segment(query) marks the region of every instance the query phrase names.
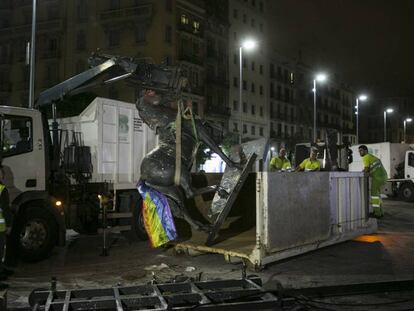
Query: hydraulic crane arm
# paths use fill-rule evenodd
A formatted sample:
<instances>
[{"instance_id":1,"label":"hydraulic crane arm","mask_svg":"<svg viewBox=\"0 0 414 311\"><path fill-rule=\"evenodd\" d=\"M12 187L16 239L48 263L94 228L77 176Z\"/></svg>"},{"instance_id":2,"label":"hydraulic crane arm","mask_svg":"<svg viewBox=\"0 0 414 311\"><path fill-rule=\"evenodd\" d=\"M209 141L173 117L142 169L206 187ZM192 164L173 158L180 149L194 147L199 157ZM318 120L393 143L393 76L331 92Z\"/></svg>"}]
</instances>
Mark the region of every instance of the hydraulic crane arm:
<instances>
[{"instance_id":1,"label":"hydraulic crane arm","mask_svg":"<svg viewBox=\"0 0 414 311\"><path fill-rule=\"evenodd\" d=\"M128 78L139 85L163 92L175 92L179 91L187 86L187 80L182 77L178 67L171 67L151 64L143 61L138 62L130 58L102 54L89 57L89 64L93 67L46 90L41 93L35 103L35 107L38 108L50 105L72 92L84 86L103 73L116 66L120 67L125 72L121 75L110 79L104 83L109 83Z\"/></svg>"},{"instance_id":2,"label":"hydraulic crane arm","mask_svg":"<svg viewBox=\"0 0 414 311\"><path fill-rule=\"evenodd\" d=\"M99 75L118 64L116 58L111 58L103 63L83 72L60 83L42 92L39 96L35 103L35 107L38 108L50 105L57 100L61 99L72 91L80 87L95 78Z\"/></svg>"}]
</instances>

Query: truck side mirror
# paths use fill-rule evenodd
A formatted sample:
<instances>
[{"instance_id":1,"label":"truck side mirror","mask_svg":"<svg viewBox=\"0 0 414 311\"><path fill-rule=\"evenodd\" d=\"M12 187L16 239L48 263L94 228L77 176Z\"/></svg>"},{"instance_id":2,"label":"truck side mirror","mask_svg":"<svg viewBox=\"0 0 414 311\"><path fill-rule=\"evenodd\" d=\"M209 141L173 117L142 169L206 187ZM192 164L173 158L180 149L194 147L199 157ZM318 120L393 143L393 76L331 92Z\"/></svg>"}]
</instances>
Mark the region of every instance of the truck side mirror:
<instances>
[{"instance_id":1,"label":"truck side mirror","mask_svg":"<svg viewBox=\"0 0 414 311\"><path fill-rule=\"evenodd\" d=\"M353 161L353 151L351 149L347 148L347 156L348 164L351 164Z\"/></svg>"}]
</instances>

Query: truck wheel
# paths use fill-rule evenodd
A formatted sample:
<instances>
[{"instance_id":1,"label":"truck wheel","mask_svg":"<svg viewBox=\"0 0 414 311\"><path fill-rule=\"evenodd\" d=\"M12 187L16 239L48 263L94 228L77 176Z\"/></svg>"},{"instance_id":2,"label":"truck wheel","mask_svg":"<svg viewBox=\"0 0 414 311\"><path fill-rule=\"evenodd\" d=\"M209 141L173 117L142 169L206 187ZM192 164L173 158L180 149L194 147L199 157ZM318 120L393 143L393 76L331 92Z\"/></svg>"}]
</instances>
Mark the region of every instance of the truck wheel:
<instances>
[{"instance_id":1,"label":"truck wheel","mask_svg":"<svg viewBox=\"0 0 414 311\"><path fill-rule=\"evenodd\" d=\"M46 210L41 207L31 207L26 210L21 220L17 223L15 232L18 245L18 249L20 257L23 261L32 262L40 261L48 256L56 244L58 235L58 230L56 222L52 214L51 214Z\"/></svg>"},{"instance_id":2,"label":"truck wheel","mask_svg":"<svg viewBox=\"0 0 414 311\"><path fill-rule=\"evenodd\" d=\"M146 231L145 229L144 220L142 212L142 207L143 201L141 197L139 197L136 202L133 212L133 217L132 230L138 239L143 241L148 240L148 236Z\"/></svg>"},{"instance_id":3,"label":"truck wheel","mask_svg":"<svg viewBox=\"0 0 414 311\"><path fill-rule=\"evenodd\" d=\"M413 202L414 200L414 187L412 184L408 183L405 183L401 186L400 191L400 195L403 200L407 202Z\"/></svg>"}]
</instances>

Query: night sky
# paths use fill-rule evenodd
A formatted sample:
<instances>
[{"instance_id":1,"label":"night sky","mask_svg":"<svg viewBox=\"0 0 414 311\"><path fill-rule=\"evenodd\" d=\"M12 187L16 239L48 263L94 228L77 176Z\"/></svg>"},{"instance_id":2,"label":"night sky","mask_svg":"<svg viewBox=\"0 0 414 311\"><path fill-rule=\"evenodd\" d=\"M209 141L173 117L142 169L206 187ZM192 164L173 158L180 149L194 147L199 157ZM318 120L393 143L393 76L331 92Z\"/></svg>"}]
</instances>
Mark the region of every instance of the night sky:
<instances>
[{"instance_id":1,"label":"night sky","mask_svg":"<svg viewBox=\"0 0 414 311\"><path fill-rule=\"evenodd\" d=\"M270 38L276 50L287 56L298 57L298 51L302 50L302 59L314 68L325 70L329 75L337 74L354 88L356 92L367 91L373 97L414 95L414 0L269 0L271 16L269 27L274 35Z\"/></svg>"}]
</instances>

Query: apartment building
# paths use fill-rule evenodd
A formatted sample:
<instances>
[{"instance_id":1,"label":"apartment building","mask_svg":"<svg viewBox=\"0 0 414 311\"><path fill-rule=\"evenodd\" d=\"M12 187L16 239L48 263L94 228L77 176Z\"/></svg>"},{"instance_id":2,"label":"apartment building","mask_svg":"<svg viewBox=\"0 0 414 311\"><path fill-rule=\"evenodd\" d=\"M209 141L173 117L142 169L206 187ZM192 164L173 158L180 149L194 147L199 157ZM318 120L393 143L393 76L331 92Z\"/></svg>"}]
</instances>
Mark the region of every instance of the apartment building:
<instances>
[{"instance_id":1,"label":"apartment building","mask_svg":"<svg viewBox=\"0 0 414 311\"><path fill-rule=\"evenodd\" d=\"M38 0L37 16L35 96L44 90L88 68L88 57L96 50L107 54L127 56L135 59L144 58L154 62L180 66L183 72L190 80L190 91L184 94L185 99L190 99L193 103L193 109L201 116L212 120L226 127L229 115L228 111L227 34L228 25L227 16L227 6L214 1L160 0L60 0ZM26 55L26 45L30 40L32 16L32 0L5 0L0 2L0 79L1 83L0 96L0 103L7 105L28 106L29 66L25 63ZM103 88L94 88L86 90L98 95L134 103L139 94L136 85L129 83L119 83Z\"/></svg>"},{"instance_id":2,"label":"apartment building","mask_svg":"<svg viewBox=\"0 0 414 311\"><path fill-rule=\"evenodd\" d=\"M414 99L411 95L404 97L395 97L373 98L366 102L364 104L360 109L360 143L375 143L384 141L384 124L385 126L386 142L400 143L405 141L404 134L404 120L414 117ZM414 143L414 132L412 128L413 124L412 122L406 122L406 132L407 136L406 143ZM393 113L387 113L384 121L384 111L389 108L393 109Z\"/></svg>"},{"instance_id":3,"label":"apartment building","mask_svg":"<svg viewBox=\"0 0 414 311\"><path fill-rule=\"evenodd\" d=\"M229 130L239 135L242 134L243 141L255 138L264 137L269 137L270 122L269 115L268 92L268 78L267 74L268 68L267 47L266 32L267 34L266 11L266 0L229 0L229 21L230 23L228 41L229 61L229 78L230 82L229 91L229 98L231 114L229 122ZM257 46L253 51L249 51L242 49L242 63L240 64L240 49L245 39L250 39L255 41ZM239 92L241 87L242 91L242 101L240 104L240 99ZM242 66L242 77L240 77L240 65Z\"/></svg>"},{"instance_id":4,"label":"apartment building","mask_svg":"<svg viewBox=\"0 0 414 311\"><path fill-rule=\"evenodd\" d=\"M269 76L270 118L270 138L276 143L292 148L296 143L313 141L314 111L314 94L313 90L314 70L300 61L294 60L273 52L270 57ZM326 128L338 130L340 142L350 141L355 134L353 115L353 93L345 84L338 82L335 77L331 77L323 84L317 83L316 102L316 138L320 141L325 140Z\"/></svg>"}]
</instances>

